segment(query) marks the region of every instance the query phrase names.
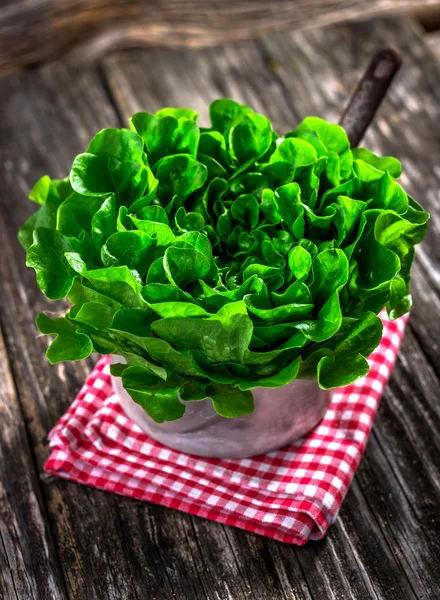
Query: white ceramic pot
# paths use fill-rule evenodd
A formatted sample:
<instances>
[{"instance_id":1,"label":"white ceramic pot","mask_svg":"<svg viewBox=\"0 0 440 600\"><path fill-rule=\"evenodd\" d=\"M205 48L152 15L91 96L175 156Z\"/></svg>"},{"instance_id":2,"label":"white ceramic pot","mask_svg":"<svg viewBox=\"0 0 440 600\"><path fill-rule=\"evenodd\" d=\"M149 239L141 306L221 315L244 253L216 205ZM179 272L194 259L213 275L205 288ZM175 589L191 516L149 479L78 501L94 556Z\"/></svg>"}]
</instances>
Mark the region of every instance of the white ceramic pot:
<instances>
[{"instance_id":1,"label":"white ceramic pot","mask_svg":"<svg viewBox=\"0 0 440 600\"><path fill-rule=\"evenodd\" d=\"M304 436L318 424L324 415L330 403L330 392L321 390L315 381L297 380L281 388L272 389L262 388L252 389L256 408L252 414L230 419L221 416L216 413L209 398L199 401L183 402L187 409L180 419L159 424L152 420L124 389L120 378L112 377L113 388L127 416L152 438L171 448L190 454L206 457L231 458L244 458L268 452L285 446ZM116 362L121 361L120 357L114 357Z\"/></svg>"}]
</instances>

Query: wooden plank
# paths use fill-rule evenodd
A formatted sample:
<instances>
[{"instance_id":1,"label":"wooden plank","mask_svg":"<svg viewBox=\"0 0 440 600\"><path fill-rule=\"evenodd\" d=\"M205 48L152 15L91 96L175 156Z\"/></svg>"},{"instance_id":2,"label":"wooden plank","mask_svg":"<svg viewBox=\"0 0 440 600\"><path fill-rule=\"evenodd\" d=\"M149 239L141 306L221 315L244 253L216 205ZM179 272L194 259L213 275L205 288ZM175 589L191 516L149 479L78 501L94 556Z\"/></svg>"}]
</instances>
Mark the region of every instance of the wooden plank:
<instances>
[{"instance_id":1,"label":"wooden plank","mask_svg":"<svg viewBox=\"0 0 440 600\"><path fill-rule=\"evenodd\" d=\"M133 578L139 598L143 598L146 592L150 593L152 598L207 599L237 600L248 598L267 600L275 598L291 600L284 582L278 577L276 567L261 537L232 530L217 523L197 518L165 508L141 503L129 503L124 499L118 499L118 504L126 533L124 543L133 574ZM289 586L299 590L304 583L297 560L288 576ZM300 599L311 600L308 596L297 595Z\"/></svg>"},{"instance_id":2,"label":"wooden plank","mask_svg":"<svg viewBox=\"0 0 440 600\"><path fill-rule=\"evenodd\" d=\"M306 29L354 19L364 19L373 15L388 14L400 15L408 11L415 12L413 0L295 0L279 0L268 4L266 0L216 0L209 2L202 0L163 0L152 2L133 0L71 0L67 3L62 0L16 0L0 7L0 73L10 73L58 59L68 53L73 61L84 63L104 57L112 50L136 46L202 47L239 39L251 38L279 30ZM440 0L418 0L416 11L439 9Z\"/></svg>"},{"instance_id":3,"label":"wooden plank","mask_svg":"<svg viewBox=\"0 0 440 600\"><path fill-rule=\"evenodd\" d=\"M66 598L63 578L50 531L31 452L29 447L22 415L16 392L2 335L0 330L0 597L6 600L61 600Z\"/></svg>"},{"instance_id":4,"label":"wooden plank","mask_svg":"<svg viewBox=\"0 0 440 600\"><path fill-rule=\"evenodd\" d=\"M2 82L0 135L2 159L0 168L2 215L0 222L0 279L3 285L0 300L0 317L4 331L7 349L36 466L42 479L41 487L64 576L69 597L77 599L107 599L136 598L122 542L121 526L112 496L53 478L47 480L41 470L49 452L46 437L49 430L66 409L83 382L88 370L85 362L51 368L45 358L46 340L38 336L34 321L36 313L43 309L56 309L59 304L45 301L36 287L32 272L24 267L24 253L16 241L16 232L23 219L33 208L25 198L30 185L45 171L56 177L65 174L74 154L84 148L93 129L116 122L114 114L102 91L96 72L76 72L58 68L16 79L7 79ZM36 578L41 568L36 555L25 563L25 576ZM23 504L32 500L23 483ZM55 578L57 560L55 555L52 559ZM19 452L21 443L17 439L15 451ZM20 489L16 487L15 492L20 499ZM23 594L20 599L33 597Z\"/></svg>"},{"instance_id":5,"label":"wooden plank","mask_svg":"<svg viewBox=\"0 0 440 600\"><path fill-rule=\"evenodd\" d=\"M138 110L154 111L163 105L190 106L197 109L206 124L208 102L224 94L247 103L270 117L281 131L293 128L299 119L307 114L318 114L336 121L346 99L375 48L392 45L402 48L407 64L367 136L366 144L377 152L401 156L406 172L403 181L408 190L434 213L431 230L416 263L414 277L415 305L410 325L418 340L409 333L399 364L379 415L377 426L355 483L344 504L340 519L330 532L326 542L291 551L279 551L277 545L266 541L260 543L276 560L278 572L289 572L290 565L300 563L307 585L304 597L430 598L436 588L438 577L437 563L439 524L435 516L440 504L439 488L435 476L438 460L438 408L436 404L438 384L439 295L438 272L440 260L435 234L440 213L438 195L440 174L437 168L440 149L438 131L439 103L435 83L438 74L417 32L406 21L384 21L266 37L262 41L228 45L224 48L206 50L202 53L152 50L132 56L124 55L108 60L105 67L111 91L124 119ZM243 558L248 536L231 532L237 539L237 554ZM419 402L414 404L414 384ZM283 580L285 590L290 585L288 578ZM417 492L423 486L424 500Z\"/></svg>"}]
</instances>

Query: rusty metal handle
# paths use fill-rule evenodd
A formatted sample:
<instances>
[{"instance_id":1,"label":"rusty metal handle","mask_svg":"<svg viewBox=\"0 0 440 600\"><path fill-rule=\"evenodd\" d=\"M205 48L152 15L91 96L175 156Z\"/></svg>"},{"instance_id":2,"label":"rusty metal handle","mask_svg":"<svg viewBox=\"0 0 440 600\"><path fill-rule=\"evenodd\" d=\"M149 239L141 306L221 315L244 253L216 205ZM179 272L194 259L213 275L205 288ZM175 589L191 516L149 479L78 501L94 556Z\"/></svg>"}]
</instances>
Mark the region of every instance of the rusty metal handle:
<instances>
[{"instance_id":1,"label":"rusty metal handle","mask_svg":"<svg viewBox=\"0 0 440 600\"><path fill-rule=\"evenodd\" d=\"M376 112L388 90L393 79L402 64L402 59L397 49L387 48L375 53L364 75L358 84L344 111L339 123L346 131L352 147L356 147L362 139Z\"/></svg>"}]
</instances>

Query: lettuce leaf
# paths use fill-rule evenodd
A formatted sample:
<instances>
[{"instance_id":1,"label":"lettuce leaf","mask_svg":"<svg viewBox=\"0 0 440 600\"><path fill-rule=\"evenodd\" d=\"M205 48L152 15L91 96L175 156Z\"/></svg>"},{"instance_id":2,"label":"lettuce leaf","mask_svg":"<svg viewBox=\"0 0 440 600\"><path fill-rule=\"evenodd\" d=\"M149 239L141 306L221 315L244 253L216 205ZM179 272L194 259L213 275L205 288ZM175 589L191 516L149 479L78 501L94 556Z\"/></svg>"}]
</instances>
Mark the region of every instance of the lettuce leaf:
<instances>
[{"instance_id":1,"label":"lettuce leaf","mask_svg":"<svg viewBox=\"0 0 440 600\"><path fill-rule=\"evenodd\" d=\"M184 108L163 108L153 115L143 111L130 118L130 129L103 129L92 139L86 151L74 159L69 178L55 181L43 175L28 195L39 207L20 229L19 240L27 252L26 263L35 270L38 286L51 300L67 297L73 306L65 316L54 320L40 314L36 321L41 332L55 337L46 354L51 362L79 360L93 352L122 355L127 362L111 367L133 399L158 423L182 417L186 402L211 398L216 411L227 419L250 413L254 408L252 390L257 387L281 387L297 378L314 379L324 389L346 385L368 372L368 357L381 340L382 325L377 315L384 306L392 319L404 314L411 307L410 272L415 246L424 239L429 215L400 185L401 163L393 157L381 157L364 148L351 149L344 129L317 117L308 117L281 138L266 117L226 97L210 104L211 127L200 129L195 111Z\"/></svg>"}]
</instances>

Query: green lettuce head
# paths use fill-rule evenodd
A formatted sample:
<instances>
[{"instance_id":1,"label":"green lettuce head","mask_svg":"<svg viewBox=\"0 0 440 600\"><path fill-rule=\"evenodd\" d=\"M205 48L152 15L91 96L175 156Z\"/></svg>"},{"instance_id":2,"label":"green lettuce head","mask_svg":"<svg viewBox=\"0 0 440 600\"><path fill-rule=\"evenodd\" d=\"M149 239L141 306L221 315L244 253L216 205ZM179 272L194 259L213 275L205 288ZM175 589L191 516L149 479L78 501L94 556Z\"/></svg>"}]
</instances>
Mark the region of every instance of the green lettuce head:
<instances>
[{"instance_id":1,"label":"green lettuce head","mask_svg":"<svg viewBox=\"0 0 440 600\"><path fill-rule=\"evenodd\" d=\"M111 367L133 399L157 422L178 419L185 411L184 402L211 397L217 413L231 418L253 411L253 387L277 388L297 378L314 379L324 389L347 385L368 372L367 356L380 344L382 327L378 314L384 306L392 319L410 310L410 271L415 245L425 237L428 215L396 182L402 167L395 158L377 156L363 148L351 149L344 129L315 117L308 117L294 130L279 138L268 119L229 99L219 99L210 106L211 128L200 128L193 110L165 108L155 114L139 113L130 118L130 129L104 129L93 138L86 152L75 158L68 180L39 179L29 197L41 205L20 230L19 239L27 251L27 265L35 269L38 286L51 300L67 297L73 306L64 318L36 317L40 332L56 336L46 353L50 362L84 359L93 352L121 355L127 362Z\"/></svg>"}]
</instances>

